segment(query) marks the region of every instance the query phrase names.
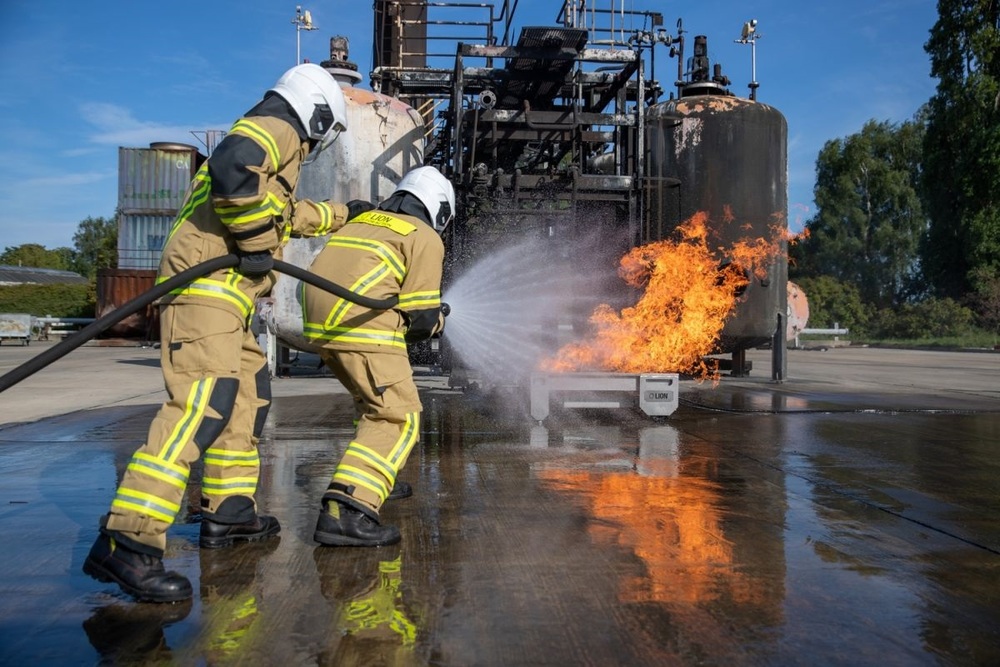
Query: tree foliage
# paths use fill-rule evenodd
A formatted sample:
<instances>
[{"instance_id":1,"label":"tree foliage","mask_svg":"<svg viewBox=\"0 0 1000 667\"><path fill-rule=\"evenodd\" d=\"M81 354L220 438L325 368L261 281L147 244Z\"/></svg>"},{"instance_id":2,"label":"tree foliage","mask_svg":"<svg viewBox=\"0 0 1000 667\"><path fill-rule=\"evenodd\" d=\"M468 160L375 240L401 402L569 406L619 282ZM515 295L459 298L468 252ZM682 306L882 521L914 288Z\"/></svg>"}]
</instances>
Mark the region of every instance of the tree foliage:
<instances>
[{"instance_id":1,"label":"tree foliage","mask_svg":"<svg viewBox=\"0 0 1000 667\"><path fill-rule=\"evenodd\" d=\"M76 250L74 265L74 270L90 278L95 278L98 269L111 268L117 268L117 223L114 218L107 219L102 217L95 218L88 217L80 223L73 239Z\"/></svg>"},{"instance_id":2,"label":"tree foliage","mask_svg":"<svg viewBox=\"0 0 1000 667\"><path fill-rule=\"evenodd\" d=\"M74 252L70 248L62 247L51 250L39 244L25 244L18 246L7 246L0 255L0 264L27 267L61 270L72 270Z\"/></svg>"},{"instance_id":3,"label":"tree foliage","mask_svg":"<svg viewBox=\"0 0 1000 667\"><path fill-rule=\"evenodd\" d=\"M976 287L972 283L977 269L1000 270L1000 2L996 0L938 0L938 19L924 48L931 58L931 73L938 81L936 92L928 104L927 127L924 142L924 187L930 224L922 249L924 270L938 294L958 299Z\"/></svg>"},{"instance_id":4,"label":"tree foliage","mask_svg":"<svg viewBox=\"0 0 1000 667\"><path fill-rule=\"evenodd\" d=\"M827 142L818 156L815 197L819 213L806 224L807 236L792 252L793 278L824 275L857 287L863 300L879 308L901 304L921 290L917 248L927 225L918 193L923 127L919 120L896 124L871 120L867 122L859 133Z\"/></svg>"},{"instance_id":5,"label":"tree foliage","mask_svg":"<svg viewBox=\"0 0 1000 667\"><path fill-rule=\"evenodd\" d=\"M1000 335L1000 271L995 271L986 267L980 267L973 270L971 274L975 292L968 298L972 308L978 316L980 325L985 329L993 332L995 338Z\"/></svg>"},{"instance_id":6,"label":"tree foliage","mask_svg":"<svg viewBox=\"0 0 1000 667\"><path fill-rule=\"evenodd\" d=\"M22 284L0 286L0 312L28 313L36 317L94 317L95 309L95 292L92 285L82 284Z\"/></svg>"},{"instance_id":7,"label":"tree foliage","mask_svg":"<svg viewBox=\"0 0 1000 667\"><path fill-rule=\"evenodd\" d=\"M869 332L871 336L880 339L909 339L914 340L949 337L957 337L969 333L973 325L974 315L970 309L949 298L930 297L918 303L904 304L897 308L878 311L872 319Z\"/></svg>"}]
</instances>

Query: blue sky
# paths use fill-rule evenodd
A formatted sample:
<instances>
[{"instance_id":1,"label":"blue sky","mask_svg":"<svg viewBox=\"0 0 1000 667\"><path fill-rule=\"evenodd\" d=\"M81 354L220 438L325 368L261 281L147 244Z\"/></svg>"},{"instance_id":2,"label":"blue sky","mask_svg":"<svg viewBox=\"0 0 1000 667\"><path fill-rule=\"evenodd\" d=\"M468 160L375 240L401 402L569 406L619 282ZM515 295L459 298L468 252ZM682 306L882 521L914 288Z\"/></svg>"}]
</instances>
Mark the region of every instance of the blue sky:
<instances>
[{"instance_id":1,"label":"blue sky","mask_svg":"<svg viewBox=\"0 0 1000 667\"><path fill-rule=\"evenodd\" d=\"M70 246L79 221L89 216L113 217L116 204L118 146L145 147L155 141L177 141L200 146L196 132L228 129L296 59L295 3L282 0L173 0L165 2L51 0L47 2L0 0L0 208L0 248L36 242L50 248ZM744 22L756 17L758 100L778 108L789 122L789 223L796 232L813 213L814 162L825 141L858 132L867 120L901 122L909 119L935 91L924 46L937 15L933 0L839 0L835 2L776 0L725 0L679 3L656 0L627 0L626 8L662 11L670 33L681 18L689 36L707 35L711 61L722 65L735 93L746 96L751 74L751 48L734 42ZM351 57L365 74L370 68L373 12L371 0L311 0L303 3L319 30L301 33L301 57L317 62L328 58L329 36L344 35L351 40ZM518 7L515 25L553 25L561 0L535 0ZM661 50L656 54L657 76L670 91L677 63ZM597 7L611 7L611 0L596 0Z\"/></svg>"}]
</instances>

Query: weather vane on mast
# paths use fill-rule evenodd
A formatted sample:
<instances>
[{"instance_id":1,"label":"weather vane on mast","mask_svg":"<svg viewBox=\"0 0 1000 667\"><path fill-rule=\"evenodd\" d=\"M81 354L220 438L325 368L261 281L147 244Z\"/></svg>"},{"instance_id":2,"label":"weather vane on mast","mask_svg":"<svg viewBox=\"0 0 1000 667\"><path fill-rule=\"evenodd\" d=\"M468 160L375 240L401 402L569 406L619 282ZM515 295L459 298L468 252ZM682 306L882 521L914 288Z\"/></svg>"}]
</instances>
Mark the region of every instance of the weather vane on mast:
<instances>
[{"instance_id":1,"label":"weather vane on mast","mask_svg":"<svg viewBox=\"0 0 1000 667\"><path fill-rule=\"evenodd\" d=\"M756 42L761 36L756 33L756 29L758 22L755 18L743 24L741 39L733 40L737 43L751 45L751 61L752 69L751 82L747 85L750 89L750 100L756 100L756 89L760 86L756 79Z\"/></svg>"},{"instance_id":2,"label":"weather vane on mast","mask_svg":"<svg viewBox=\"0 0 1000 667\"><path fill-rule=\"evenodd\" d=\"M300 5L296 5L296 15L292 22L296 27L296 39L297 43L296 50L296 65L301 64L301 30L311 31L319 29L312 23L311 15L308 10L303 11Z\"/></svg>"}]
</instances>

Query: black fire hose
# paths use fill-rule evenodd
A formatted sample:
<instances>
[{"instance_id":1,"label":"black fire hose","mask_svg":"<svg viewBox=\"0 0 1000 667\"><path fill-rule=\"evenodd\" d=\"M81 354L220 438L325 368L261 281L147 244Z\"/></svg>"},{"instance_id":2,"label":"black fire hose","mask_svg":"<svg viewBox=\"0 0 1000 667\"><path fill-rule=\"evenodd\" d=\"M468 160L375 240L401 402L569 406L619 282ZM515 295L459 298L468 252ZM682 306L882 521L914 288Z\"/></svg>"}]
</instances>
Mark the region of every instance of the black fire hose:
<instances>
[{"instance_id":1,"label":"black fire hose","mask_svg":"<svg viewBox=\"0 0 1000 667\"><path fill-rule=\"evenodd\" d=\"M185 285L198 278L224 268L236 266L239 262L239 255L227 254L207 261L192 267L166 280L112 312L102 317L4 375L0 377L0 393L50 364L98 335L126 317L132 315L177 288ZM395 296L380 300L363 296L294 265L275 259L274 264L275 270L308 283L341 298L374 310L387 310L396 306L399 300Z\"/></svg>"}]
</instances>

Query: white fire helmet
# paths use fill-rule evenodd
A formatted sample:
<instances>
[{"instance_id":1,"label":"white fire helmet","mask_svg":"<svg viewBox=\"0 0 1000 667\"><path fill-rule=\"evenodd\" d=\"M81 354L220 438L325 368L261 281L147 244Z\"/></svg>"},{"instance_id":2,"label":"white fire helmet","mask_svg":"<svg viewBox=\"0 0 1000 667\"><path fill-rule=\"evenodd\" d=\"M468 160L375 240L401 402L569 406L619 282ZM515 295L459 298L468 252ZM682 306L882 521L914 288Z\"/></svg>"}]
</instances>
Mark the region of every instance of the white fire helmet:
<instances>
[{"instance_id":1,"label":"white fire helmet","mask_svg":"<svg viewBox=\"0 0 1000 667\"><path fill-rule=\"evenodd\" d=\"M418 198L428 211L433 228L440 233L444 230L454 217L455 209L455 193L451 182L435 168L430 166L425 166L410 170L398 183L395 191L404 191L412 194Z\"/></svg>"},{"instance_id":2,"label":"white fire helmet","mask_svg":"<svg viewBox=\"0 0 1000 667\"><path fill-rule=\"evenodd\" d=\"M305 63L296 66L285 72L271 90L281 96L289 103L309 134L310 138L319 142L312 154L312 160L321 151L328 147L347 126L346 100L340 86L330 73L317 64Z\"/></svg>"}]
</instances>

